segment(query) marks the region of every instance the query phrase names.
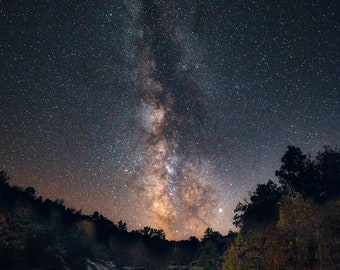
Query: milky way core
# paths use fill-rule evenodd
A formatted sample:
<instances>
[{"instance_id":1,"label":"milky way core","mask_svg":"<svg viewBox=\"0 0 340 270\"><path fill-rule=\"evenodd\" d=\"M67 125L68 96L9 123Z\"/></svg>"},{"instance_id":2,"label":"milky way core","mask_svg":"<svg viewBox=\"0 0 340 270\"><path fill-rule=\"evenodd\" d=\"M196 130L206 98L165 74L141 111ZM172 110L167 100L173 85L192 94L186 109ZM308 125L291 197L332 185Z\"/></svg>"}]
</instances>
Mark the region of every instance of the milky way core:
<instances>
[{"instance_id":1,"label":"milky way core","mask_svg":"<svg viewBox=\"0 0 340 270\"><path fill-rule=\"evenodd\" d=\"M217 209L217 203L216 192L210 182L214 180L209 173L210 169L204 162L204 157L197 154L190 154L190 147L195 147L188 141L186 146L180 143L182 134L177 127L188 124L187 122L196 120L187 115L188 111L194 109L188 106L181 111L184 102L181 98L192 95L190 88L176 86L182 83L182 79L179 75L181 71L178 65L179 60L179 55L183 53L176 43L176 25L166 17L165 12L150 1L145 1L141 4L125 5L129 9L134 9L132 21L140 23L141 20L146 20L141 29L139 25L132 25L131 31L135 32L135 37L133 48L138 64L133 73L136 74L135 86L139 91L141 97L136 116L140 127L144 132L144 136L140 138L140 144L144 145L145 149L136 178L140 190L138 199L143 201L142 210L144 215L139 223L153 225L164 229L169 238L178 238L178 233L188 236L193 235L198 231L202 231L210 225L209 219L218 220L211 209ZM170 50L177 53L171 56L178 59L167 58L166 54ZM192 79L186 78L184 84Z\"/></svg>"}]
</instances>

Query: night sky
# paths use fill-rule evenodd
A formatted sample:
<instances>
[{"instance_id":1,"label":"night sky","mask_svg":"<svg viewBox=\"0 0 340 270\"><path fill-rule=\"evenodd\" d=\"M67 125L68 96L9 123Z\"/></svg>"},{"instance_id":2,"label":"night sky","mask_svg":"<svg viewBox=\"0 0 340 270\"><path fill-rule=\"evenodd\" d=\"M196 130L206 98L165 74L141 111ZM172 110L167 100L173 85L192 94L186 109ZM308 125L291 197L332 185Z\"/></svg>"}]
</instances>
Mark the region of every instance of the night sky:
<instances>
[{"instance_id":1,"label":"night sky","mask_svg":"<svg viewBox=\"0 0 340 270\"><path fill-rule=\"evenodd\" d=\"M126 221L129 230L150 227L164 229L168 239L186 239L193 235L200 237L208 226L225 234L232 226L233 211L238 201L242 201L257 184L266 182L269 178L277 181L274 174L288 145L294 144L307 153L315 154L325 145L340 145L339 42L340 32L336 1L196 1L192 0L172 1L133 0L129 1L29 1L1 0L0 5L0 166L10 177L10 183L24 187L33 186L39 195L52 199L63 198L66 206L81 209L86 215L97 211L115 222Z\"/></svg>"}]
</instances>

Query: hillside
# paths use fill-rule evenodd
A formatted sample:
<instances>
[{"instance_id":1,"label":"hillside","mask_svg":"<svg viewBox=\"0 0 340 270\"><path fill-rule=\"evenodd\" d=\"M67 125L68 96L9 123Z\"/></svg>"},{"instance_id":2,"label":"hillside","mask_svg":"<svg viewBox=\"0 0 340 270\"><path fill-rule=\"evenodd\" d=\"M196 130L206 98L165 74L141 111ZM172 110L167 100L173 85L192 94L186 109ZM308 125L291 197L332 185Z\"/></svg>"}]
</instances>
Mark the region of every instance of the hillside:
<instances>
[{"instance_id":1,"label":"hillside","mask_svg":"<svg viewBox=\"0 0 340 270\"><path fill-rule=\"evenodd\" d=\"M219 258L230 244L235 235L234 233L224 236L208 228L200 242L196 237L181 241L172 241L166 240L164 231L147 227L137 231L127 231L127 225L122 220L115 224L97 212L89 216L73 209L67 208L62 200L52 201L48 199L44 200L40 197L36 197L34 188L30 187L24 190L15 186L10 186L5 171L0 171L0 269L90 269L97 269L93 266L103 261L105 266L110 262L118 267L128 266L133 267L147 267L147 269L167 269L171 265L188 265L198 260L200 264L204 264L210 257ZM214 253L207 257L207 251L213 248Z\"/></svg>"}]
</instances>

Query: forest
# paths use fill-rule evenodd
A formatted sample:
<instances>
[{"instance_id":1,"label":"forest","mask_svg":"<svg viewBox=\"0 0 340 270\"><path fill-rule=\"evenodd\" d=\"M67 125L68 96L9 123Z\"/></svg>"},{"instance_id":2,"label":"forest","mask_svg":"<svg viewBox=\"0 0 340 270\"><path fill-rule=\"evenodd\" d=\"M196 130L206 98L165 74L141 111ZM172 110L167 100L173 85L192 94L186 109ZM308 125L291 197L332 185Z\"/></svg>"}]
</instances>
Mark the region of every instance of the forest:
<instances>
[{"instance_id":1,"label":"forest","mask_svg":"<svg viewBox=\"0 0 340 270\"><path fill-rule=\"evenodd\" d=\"M126 222L120 221L116 224L97 212L86 216L80 211L66 207L62 199L54 201L37 196L33 187L21 188L10 184L10 180L5 171L0 171L0 269L95 269L93 264L103 262L113 262L115 266L100 269L124 269L123 267L143 267L150 270L175 269L175 265L184 267L177 269L221 269L225 270L234 269L340 269L340 151L336 148L326 147L314 157L304 154L299 147L289 146L281 160L281 167L276 171L277 181L270 180L266 183L257 185L255 191L250 192L248 198L235 207L234 224L239 230L235 232L231 231L225 236L211 228L207 228L201 240L194 236L182 241L168 241L163 230L146 227L140 230L128 231Z\"/></svg>"}]
</instances>

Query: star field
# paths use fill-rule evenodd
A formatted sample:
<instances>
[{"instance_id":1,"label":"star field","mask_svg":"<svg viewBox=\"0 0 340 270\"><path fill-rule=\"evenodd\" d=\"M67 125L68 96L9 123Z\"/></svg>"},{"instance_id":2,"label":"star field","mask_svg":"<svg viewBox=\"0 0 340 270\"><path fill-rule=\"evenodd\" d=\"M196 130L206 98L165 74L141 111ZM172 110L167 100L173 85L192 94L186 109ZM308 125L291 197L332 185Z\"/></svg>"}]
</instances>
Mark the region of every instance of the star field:
<instances>
[{"instance_id":1,"label":"star field","mask_svg":"<svg viewBox=\"0 0 340 270\"><path fill-rule=\"evenodd\" d=\"M293 144L314 155L324 145L339 145L340 130L338 43L340 35L336 1L300 1L292 3L285 1L179 1L133 0L129 1L103 1L96 3L89 1L0 1L0 165L11 177L11 183L25 187L33 186L39 195L50 199L63 198L67 206L82 210L86 215L98 211L115 222L126 221L129 230L147 226L164 229L168 239L186 239L192 235L201 236L207 226L226 234L231 227L234 207L259 183L272 179L287 145Z\"/></svg>"}]
</instances>

